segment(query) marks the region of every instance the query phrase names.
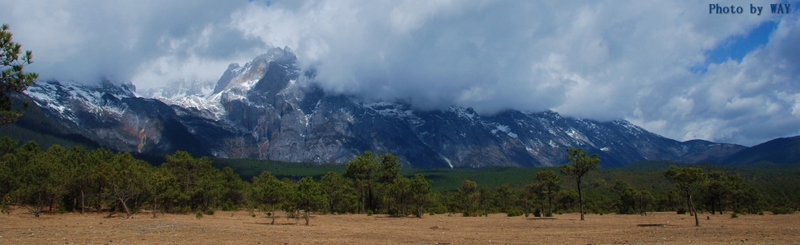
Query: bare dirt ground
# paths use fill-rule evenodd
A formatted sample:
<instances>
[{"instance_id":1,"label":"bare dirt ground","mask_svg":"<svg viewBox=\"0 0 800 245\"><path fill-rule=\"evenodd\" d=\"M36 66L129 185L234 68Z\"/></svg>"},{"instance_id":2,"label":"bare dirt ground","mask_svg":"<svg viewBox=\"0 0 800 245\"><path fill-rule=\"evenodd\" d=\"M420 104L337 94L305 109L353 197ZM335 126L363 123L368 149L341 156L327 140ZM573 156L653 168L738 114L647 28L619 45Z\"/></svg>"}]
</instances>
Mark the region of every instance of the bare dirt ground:
<instances>
[{"instance_id":1,"label":"bare dirt ground","mask_svg":"<svg viewBox=\"0 0 800 245\"><path fill-rule=\"evenodd\" d=\"M649 216L629 215L586 215L586 221L580 222L578 214L557 215L550 219L515 217L497 214L486 217L462 217L458 215L425 215L422 219L412 218L391 218L380 215L312 215L310 227L303 225L303 220L297 221L280 216L274 225L268 225L270 220L261 212L254 219L246 211L230 212L217 211L215 215L207 215L198 220L194 215L182 215L168 214L154 218L147 212L142 212L130 220L122 217L106 218L107 213L67 214L45 214L40 218L34 218L25 208L16 208L10 215L0 214L0 244L690 244L797 244L800 239L800 214L784 215L743 215L733 220L729 214L721 215L701 214L701 227L695 227L693 217L671 213L656 213ZM641 224L659 224L655 226L638 226Z\"/></svg>"}]
</instances>

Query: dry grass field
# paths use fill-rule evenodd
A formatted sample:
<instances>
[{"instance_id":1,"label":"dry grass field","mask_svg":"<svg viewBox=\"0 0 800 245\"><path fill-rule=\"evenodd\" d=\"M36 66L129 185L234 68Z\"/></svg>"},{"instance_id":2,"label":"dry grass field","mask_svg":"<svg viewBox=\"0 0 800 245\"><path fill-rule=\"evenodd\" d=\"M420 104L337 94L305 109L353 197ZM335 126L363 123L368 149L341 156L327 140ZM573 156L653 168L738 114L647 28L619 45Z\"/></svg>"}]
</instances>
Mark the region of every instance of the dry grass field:
<instances>
[{"instance_id":1,"label":"dry grass field","mask_svg":"<svg viewBox=\"0 0 800 245\"><path fill-rule=\"evenodd\" d=\"M394 218L378 215L312 215L310 226L305 226L301 219L297 224L294 219L278 218L275 225L269 225L269 219L260 213L254 218L244 211L232 212L217 211L215 215L207 215L199 220L193 215L178 215L166 214L153 219L146 211L130 219L119 217L105 218L105 214L46 214L36 219L23 208L16 208L10 215L0 214L0 244L691 244L797 244L800 239L800 215L742 215L734 220L728 215L715 215L702 214L701 227L695 227L693 217L671 213L656 213L649 216L629 215L587 215L584 222L579 221L579 214L558 215L551 219L513 217L497 214L486 217L466 217L443 215L425 216L421 219L413 218ZM659 224L655 226L638 226L641 224Z\"/></svg>"}]
</instances>

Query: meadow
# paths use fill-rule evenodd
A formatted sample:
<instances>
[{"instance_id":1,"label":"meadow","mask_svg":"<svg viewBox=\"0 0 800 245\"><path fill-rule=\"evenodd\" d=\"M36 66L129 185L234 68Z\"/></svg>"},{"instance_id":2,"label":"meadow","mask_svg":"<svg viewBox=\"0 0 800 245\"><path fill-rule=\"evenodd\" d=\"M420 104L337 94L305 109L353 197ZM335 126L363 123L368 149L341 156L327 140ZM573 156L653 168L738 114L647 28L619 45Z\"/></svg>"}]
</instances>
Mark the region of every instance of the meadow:
<instances>
[{"instance_id":1,"label":"meadow","mask_svg":"<svg viewBox=\"0 0 800 245\"><path fill-rule=\"evenodd\" d=\"M16 208L8 215L0 215L0 244L795 244L800 238L800 214L780 215L740 215L737 219L727 215L702 214L701 227L695 227L692 217L671 212L653 213L647 216L633 215L586 215L586 221L579 221L579 215L572 213L543 218L508 217L504 214L491 214L486 217L463 217L458 214L425 215L421 218L394 218L383 215L368 216L363 214L331 215L313 215L309 226L304 226L302 220L287 219L281 212L275 225L269 225L269 220L263 213L252 217L247 211L218 211L198 219L195 215L165 214L153 219L146 210L127 219L122 215L106 219L106 213L89 213L47 214L36 219L23 208Z\"/></svg>"}]
</instances>

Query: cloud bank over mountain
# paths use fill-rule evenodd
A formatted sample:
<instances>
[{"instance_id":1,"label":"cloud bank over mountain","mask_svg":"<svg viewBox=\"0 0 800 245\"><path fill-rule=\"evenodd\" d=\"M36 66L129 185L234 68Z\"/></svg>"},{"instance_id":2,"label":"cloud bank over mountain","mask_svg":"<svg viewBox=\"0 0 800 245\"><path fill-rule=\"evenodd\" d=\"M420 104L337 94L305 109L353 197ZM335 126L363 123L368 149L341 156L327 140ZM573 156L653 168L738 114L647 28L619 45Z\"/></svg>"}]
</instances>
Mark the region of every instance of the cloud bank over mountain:
<instances>
[{"instance_id":1,"label":"cloud bank over mountain","mask_svg":"<svg viewBox=\"0 0 800 245\"><path fill-rule=\"evenodd\" d=\"M24 49L34 50L34 64L30 68L45 78L85 81L106 77L121 81L131 81L139 87L155 87L178 79L217 80L230 62L243 63L272 47L290 47L304 66L316 68L318 84L329 92L357 95L367 100L402 100L421 110L457 105L471 107L486 115L510 108L531 111L553 110L567 116L605 120L623 118L656 133L683 141L696 138L750 145L772 138L800 133L800 36L800 11L782 15L767 13L770 1L732 1L724 3L745 8L744 14L709 14L708 4L691 1L648 2L638 1L568 1L545 3L494 1L436 1L414 2L392 1L169 1L145 1L127 2L105 1L28 1L0 3L0 13ZM730 46L745 55L727 59L709 58ZM741 41L755 30L763 30L767 25L764 41L747 42ZM764 14L749 14L749 5L764 6Z\"/></svg>"}]
</instances>

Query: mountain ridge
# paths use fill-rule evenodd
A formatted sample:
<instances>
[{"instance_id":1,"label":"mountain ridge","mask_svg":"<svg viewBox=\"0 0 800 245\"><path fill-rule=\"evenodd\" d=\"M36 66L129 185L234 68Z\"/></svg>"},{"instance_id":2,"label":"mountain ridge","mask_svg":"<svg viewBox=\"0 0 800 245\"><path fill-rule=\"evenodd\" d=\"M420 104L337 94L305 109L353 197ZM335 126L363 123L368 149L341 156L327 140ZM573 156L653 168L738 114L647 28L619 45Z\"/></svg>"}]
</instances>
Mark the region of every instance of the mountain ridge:
<instances>
[{"instance_id":1,"label":"mountain ridge","mask_svg":"<svg viewBox=\"0 0 800 245\"><path fill-rule=\"evenodd\" d=\"M538 112L504 111L491 115L481 116L472 109L454 106L443 110L417 110L408 104L397 102L364 102L352 96L327 94L314 83L314 70L300 70L292 50L275 48L243 65L231 64L211 90L209 83L201 83L203 88L180 88L184 96L158 96L137 94L134 86L128 84L112 87L109 81L97 86L60 83L53 81L35 83L26 93L55 120L103 144L121 150L152 153L189 148L198 153L225 158L249 158L296 162L344 163L365 151L394 154L407 166L419 168L450 168L457 167L478 168L494 166L555 166L565 163L564 154L566 147L580 147L591 153L600 155L603 167L616 167L640 160L663 160L697 162L718 162L745 148L739 145L698 141L679 142L647 131L624 120L602 122L584 119L566 118L553 111Z\"/></svg>"}]
</instances>

